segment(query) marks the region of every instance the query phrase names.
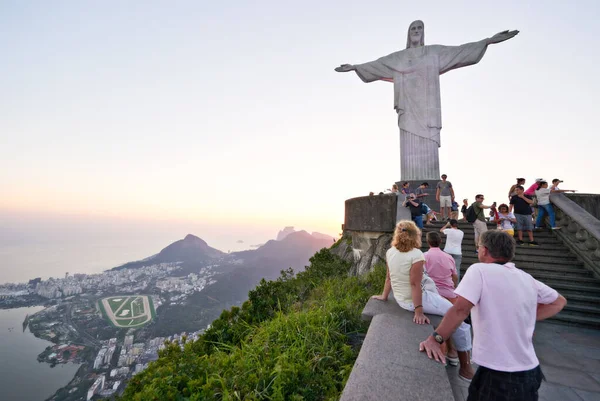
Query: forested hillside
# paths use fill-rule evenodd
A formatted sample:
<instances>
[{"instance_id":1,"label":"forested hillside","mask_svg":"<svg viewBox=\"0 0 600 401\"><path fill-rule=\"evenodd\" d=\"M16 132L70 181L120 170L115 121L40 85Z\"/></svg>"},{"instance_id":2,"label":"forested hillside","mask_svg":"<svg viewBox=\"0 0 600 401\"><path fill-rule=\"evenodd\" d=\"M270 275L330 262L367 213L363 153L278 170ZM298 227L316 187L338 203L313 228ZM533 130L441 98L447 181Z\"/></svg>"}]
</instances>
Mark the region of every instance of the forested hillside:
<instances>
[{"instance_id":1,"label":"forested hillside","mask_svg":"<svg viewBox=\"0 0 600 401\"><path fill-rule=\"evenodd\" d=\"M159 359L130 381L121 400L337 400L350 373L358 352L361 334L366 332L366 325L360 319L360 314L370 295L381 292L385 276L385 266L379 266L370 274L360 277L348 276L349 265L330 253L326 248L313 255L306 270L294 276L292 270L282 271L281 277L275 281L262 281L249 295L249 299L242 306L226 310L197 341L185 343L182 350L180 344L173 343L161 352Z\"/></svg>"}]
</instances>

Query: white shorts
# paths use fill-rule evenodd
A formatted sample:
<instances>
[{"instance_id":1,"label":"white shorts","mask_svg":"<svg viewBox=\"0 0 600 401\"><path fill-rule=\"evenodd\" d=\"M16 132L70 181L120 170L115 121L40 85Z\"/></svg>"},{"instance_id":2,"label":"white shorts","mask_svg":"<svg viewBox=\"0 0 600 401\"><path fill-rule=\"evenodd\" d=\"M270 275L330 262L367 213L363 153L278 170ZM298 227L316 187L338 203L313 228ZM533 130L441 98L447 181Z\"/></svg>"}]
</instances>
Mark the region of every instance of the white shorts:
<instances>
[{"instance_id":1,"label":"white shorts","mask_svg":"<svg viewBox=\"0 0 600 401\"><path fill-rule=\"evenodd\" d=\"M440 207L451 207L452 205L452 197L450 196L440 196Z\"/></svg>"}]
</instances>

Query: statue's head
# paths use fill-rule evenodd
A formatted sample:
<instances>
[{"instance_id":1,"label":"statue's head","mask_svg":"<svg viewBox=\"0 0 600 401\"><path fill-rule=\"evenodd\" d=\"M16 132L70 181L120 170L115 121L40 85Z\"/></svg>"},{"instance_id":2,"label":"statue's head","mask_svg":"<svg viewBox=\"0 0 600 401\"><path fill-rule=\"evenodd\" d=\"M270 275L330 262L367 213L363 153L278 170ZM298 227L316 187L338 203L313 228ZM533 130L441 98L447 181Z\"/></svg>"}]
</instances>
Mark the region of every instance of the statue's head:
<instances>
[{"instance_id":1,"label":"statue's head","mask_svg":"<svg viewBox=\"0 0 600 401\"><path fill-rule=\"evenodd\" d=\"M420 20L416 20L411 23L408 30L407 39L407 48L424 46L424 23Z\"/></svg>"}]
</instances>

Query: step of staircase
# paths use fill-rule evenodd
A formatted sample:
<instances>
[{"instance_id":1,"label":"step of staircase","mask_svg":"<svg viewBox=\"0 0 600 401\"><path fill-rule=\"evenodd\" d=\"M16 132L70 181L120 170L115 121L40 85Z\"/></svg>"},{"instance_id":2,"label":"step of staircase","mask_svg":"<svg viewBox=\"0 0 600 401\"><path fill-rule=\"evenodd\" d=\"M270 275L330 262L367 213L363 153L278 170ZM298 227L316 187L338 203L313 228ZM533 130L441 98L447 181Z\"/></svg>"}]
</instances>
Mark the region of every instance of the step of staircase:
<instances>
[{"instance_id":1,"label":"step of staircase","mask_svg":"<svg viewBox=\"0 0 600 401\"><path fill-rule=\"evenodd\" d=\"M554 323L600 328L600 282L553 232L549 230L536 230L533 238L541 245L537 247L526 245L517 246L514 261L516 266L541 281L560 292L568 301L567 305L563 311L551 319ZM462 245L463 257L461 267L461 276L463 276L470 265L478 262L474 240L474 232L471 224L465 223L459 223L459 228L465 233ZM425 239L427 231L438 231L446 223L434 223L430 226L426 226L423 231L422 248L423 253L429 249ZM488 224L488 230L496 229L495 224ZM445 244L445 236L442 235L442 250ZM523 239L528 239L526 234Z\"/></svg>"},{"instance_id":2,"label":"step of staircase","mask_svg":"<svg viewBox=\"0 0 600 401\"><path fill-rule=\"evenodd\" d=\"M575 313L593 314L600 317L600 305L595 305L581 304L574 302L569 302L564 309L564 311Z\"/></svg>"},{"instance_id":3,"label":"step of staircase","mask_svg":"<svg viewBox=\"0 0 600 401\"><path fill-rule=\"evenodd\" d=\"M563 311L558 314L549 320L553 322L558 323L570 325L574 325L586 327L600 328L600 318L589 314L582 316L568 312Z\"/></svg>"}]
</instances>

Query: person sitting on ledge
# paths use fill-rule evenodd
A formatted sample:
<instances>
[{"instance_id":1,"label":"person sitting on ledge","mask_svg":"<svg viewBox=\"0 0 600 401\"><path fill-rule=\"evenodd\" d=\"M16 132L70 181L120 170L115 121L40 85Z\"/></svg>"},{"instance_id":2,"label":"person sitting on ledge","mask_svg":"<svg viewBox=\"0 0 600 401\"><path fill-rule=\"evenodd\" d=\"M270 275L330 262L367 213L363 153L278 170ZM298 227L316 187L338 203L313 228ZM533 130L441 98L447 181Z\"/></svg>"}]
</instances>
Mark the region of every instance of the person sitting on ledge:
<instances>
[{"instance_id":1,"label":"person sitting on ledge","mask_svg":"<svg viewBox=\"0 0 600 401\"><path fill-rule=\"evenodd\" d=\"M425 269L430 278L434 281L439 294L448 300L453 304L456 297L454 290L458 282L458 277L455 262L452 256L440 249L441 239L441 235L437 232L431 231L426 234L426 241L430 248L424 255L425 259Z\"/></svg>"},{"instance_id":2,"label":"person sitting on ledge","mask_svg":"<svg viewBox=\"0 0 600 401\"><path fill-rule=\"evenodd\" d=\"M440 245L442 240L441 235L437 232L432 231L427 233L426 238L427 243L430 249L424 253L425 261L424 269L429 277L434 281L438 293L452 303L454 303L457 296L454 294L454 290L458 283L458 277L455 262L452 256L440 249ZM450 365L457 366L459 361L456 352L453 348L450 339L448 342L448 350L447 359Z\"/></svg>"},{"instance_id":3,"label":"person sitting on ledge","mask_svg":"<svg viewBox=\"0 0 600 401\"><path fill-rule=\"evenodd\" d=\"M471 265L454 292L458 297L454 305L445 315L442 321L433 334L420 344L419 349L426 352L429 358L445 363L445 358L440 346L445 340L451 337L455 328L463 324L463 320L471 313L474 339L473 360L479 367L470 385L467 401L538 400L538 392L543 376L532 342L535 323L553 316L564 308L566 301L559 293L516 267L511 261L514 257L516 247L514 238L504 231L491 230L481 234L478 255L480 263Z\"/></svg>"},{"instance_id":4,"label":"person sitting on ledge","mask_svg":"<svg viewBox=\"0 0 600 401\"><path fill-rule=\"evenodd\" d=\"M412 221L401 220L396 225L391 247L386 253L387 274L382 295L376 295L371 298L386 302L392 288L396 301L400 307L414 313L413 321L418 324L430 324L429 319L424 313L442 316L452 307L452 303L437 293L435 285L431 279L423 274L425 257L421 251L421 231ZM459 375L468 381L475 375L470 362L469 352L472 344L470 326L463 321L452 334L453 344L457 350L460 363Z\"/></svg>"}]
</instances>

